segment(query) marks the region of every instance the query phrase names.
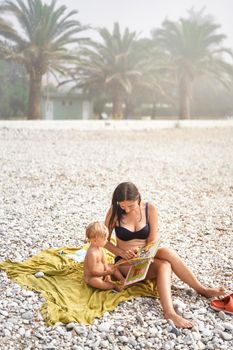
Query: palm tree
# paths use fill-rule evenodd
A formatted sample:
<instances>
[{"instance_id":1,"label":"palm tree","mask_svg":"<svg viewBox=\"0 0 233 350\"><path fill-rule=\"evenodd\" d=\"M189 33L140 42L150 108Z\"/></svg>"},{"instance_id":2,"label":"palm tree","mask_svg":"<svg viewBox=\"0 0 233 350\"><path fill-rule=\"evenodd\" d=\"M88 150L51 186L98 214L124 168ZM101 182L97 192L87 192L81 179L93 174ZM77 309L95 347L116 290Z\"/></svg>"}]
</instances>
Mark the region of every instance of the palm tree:
<instances>
[{"instance_id":1,"label":"palm tree","mask_svg":"<svg viewBox=\"0 0 233 350\"><path fill-rule=\"evenodd\" d=\"M56 72L61 74L65 72L64 62L73 59L73 56L68 52L67 45L79 42L83 39L77 37L77 34L86 28L73 18L77 11L67 12L66 6L56 7L56 0L52 0L50 5L43 3L43 0L5 0L0 6L0 12L10 14L10 16L17 20L20 29L16 30L13 24L9 25L0 25L0 38L3 38L0 42L5 59L14 61L25 66L30 79L29 99L28 108L28 118L33 119L41 118L40 106L42 78L49 70L54 74ZM3 39L7 41L5 44Z\"/></svg>"},{"instance_id":2,"label":"palm tree","mask_svg":"<svg viewBox=\"0 0 233 350\"><path fill-rule=\"evenodd\" d=\"M227 54L232 55L230 50L222 46L225 35L217 33L220 26L213 21L209 16L203 16L202 11L198 13L190 12L189 19L180 19L177 23L166 19L163 23L161 28L153 32L153 39L170 55L170 59L176 68L179 96L180 119L190 118L190 101L192 94L192 86L194 79L200 76L212 77L220 82L226 87L230 84L233 74L232 64L226 61L225 57Z\"/></svg>"},{"instance_id":3,"label":"palm tree","mask_svg":"<svg viewBox=\"0 0 233 350\"><path fill-rule=\"evenodd\" d=\"M0 31L1 35L5 35L4 34L8 35L9 31L11 34L15 33L15 30L12 28L10 23L4 19L0 17ZM4 57L7 52L7 44L4 40L0 40L0 59L4 58Z\"/></svg>"},{"instance_id":4,"label":"palm tree","mask_svg":"<svg viewBox=\"0 0 233 350\"><path fill-rule=\"evenodd\" d=\"M0 18L0 24L1 32L5 32L3 31L7 32L12 31L12 29L10 23L5 20L6 19Z\"/></svg>"},{"instance_id":5,"label":"palm tree","mask_svg":"<svg viewBox=\"0 0 233 350\"><path fill-rule=\"evenodd\" d=\"M112 33L106 28L97 29L102 42L98 42L92 41L89 46L78 51L78 56L75 69L70 71L71 79L64 82L65 83L75 81L74 89L80 87L89 92L96 95L96 91L104 91L108 98L112 103L112 118L122 118L123 114L123 106L126 94L131 94L135 83L142 77L143 62L145 58L145 53L141 50L136 50L137 40L137 32L130 32L127 27L122 34L118 23L114 23L114 27Z\"/></svg>"},{"instance_id":6,"label":"palm tree","mask_svg":"<svg viewBox=\"0 0 233 350\"><path fill-rule=\"evenodd\" d=\"M141 74L140 79L137 79L134 83L132 93L126 95L126 112L130 115L136 114L133 112L135 107L140 107L140 104L146 102L154 105L154 109L156 109L156 103L164 99L173 104L172 92L174 88L174 83L170 76L174 75L174 70L169 61L169 56L156 45L151 39L144 38L139 40L135 43L135 52L143 52L143 59L140 70ZM152 117L156 117L155 116L152 112Z\"/></svg>"}]
</instances>

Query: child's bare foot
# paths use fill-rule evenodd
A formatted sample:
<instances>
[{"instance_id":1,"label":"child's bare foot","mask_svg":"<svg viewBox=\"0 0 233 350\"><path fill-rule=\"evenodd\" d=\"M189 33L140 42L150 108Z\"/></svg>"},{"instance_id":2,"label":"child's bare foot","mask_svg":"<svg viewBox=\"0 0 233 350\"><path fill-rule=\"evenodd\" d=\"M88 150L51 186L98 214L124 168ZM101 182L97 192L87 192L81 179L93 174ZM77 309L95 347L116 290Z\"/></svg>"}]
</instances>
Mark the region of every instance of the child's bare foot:
<instances>
[{"instance_id":1,"label":"child's bare foot","mask_svg":"<svg viewBox=\"0 0 233 350\"><path fill-rule=\"evenodd\" d=\"M114 286L114 290L119 291L117 292L121 292L124 288L124 284L115 284Z\"/></svg>"},{"instance_id":2,"label":"child's bare foot","mask_svg":"<svg viewBox=\"0 0 233 350\"><path fill-rule=\"evenodd\" d=\"M168 319L172 320L175 326L179 328L191 328L195 325L192 322L186 319L185 319L174 312L174 313L169 314L165 314L165 318L168 320Z\"/></svg>"},{"instance_id":3,"label":"child's bare foot","mask_svg":"<svg viewBox=\"0 0 233 350\"><path fill-rule=\"evenodd\" d=\"M220 288L203 288L203 291L200 291L199 293L204 296L209 298L213 297L222 296L225 294L225 291L223 287L218 287Z\"/></svg>"}]
</instances>

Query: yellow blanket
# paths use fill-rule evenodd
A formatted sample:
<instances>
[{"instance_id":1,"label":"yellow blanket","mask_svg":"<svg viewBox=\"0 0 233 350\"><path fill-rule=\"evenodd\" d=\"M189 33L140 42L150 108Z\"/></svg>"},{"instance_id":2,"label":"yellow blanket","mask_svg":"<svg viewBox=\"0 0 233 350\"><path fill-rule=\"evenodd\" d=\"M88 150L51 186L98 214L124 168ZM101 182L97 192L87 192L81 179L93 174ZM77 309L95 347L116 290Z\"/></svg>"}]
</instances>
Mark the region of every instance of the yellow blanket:
<instances>
[{"instance_id":1,"label":"yellow blanket","mask_svg":"<svg viewBox=\"0 0 233 350\"><path fill-rule=\"evenodd\" d=\"M158 296L152 281L145 281L129 287L121 292L116 294L111 291L101 291L88 286L83 280L83 263L77 263L64 255L58 254L62 250L68 254L73 254L78 248L66 248L50 249L43 251L29 259L22 262L13 262L9 260L0 263L0 269L4 270L10 278L22 286L29 289L39 292L45 300L41 308L41 312L47 325L52 325L57 322L68 323L73 321L84 324L91 324L96 317L100 317L107 311L113 310L120 302L135 298L139 296L156 297ZM44 278L36 278L34 274L40 271L44 272ZM109 263L113 263L113 256L107 251L107 256Z\"/></svg>"}]
</instances>

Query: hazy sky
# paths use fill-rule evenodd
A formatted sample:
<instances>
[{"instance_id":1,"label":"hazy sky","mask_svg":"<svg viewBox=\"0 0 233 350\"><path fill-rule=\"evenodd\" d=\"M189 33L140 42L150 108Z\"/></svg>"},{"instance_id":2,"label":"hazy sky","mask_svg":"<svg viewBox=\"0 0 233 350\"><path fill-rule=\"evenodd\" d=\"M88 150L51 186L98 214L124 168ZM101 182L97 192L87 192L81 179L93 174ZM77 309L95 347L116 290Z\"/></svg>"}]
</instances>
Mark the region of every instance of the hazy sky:
<instances>
[{"instance_id":1,"label":"hazy sky","mask_svg":"<svg viewBox=\"0 0 233 350\"><path fill-rule=\"evenodd\" d=\"M159 26L166 17L172 20L176 20L187 14L187 9L194 7L195 10L199 10L204 7L206 7L206 14L212 14L218 23L222 25L222 32L228 36L227 45L233 47L233 22L232 18L233 10L233 0L162 0L158 1L154 0L57 0L58 4L64 4L70 9L75 9L79 11L78 18L83 24L90 24L94 26L105 26L111 29L114 21L118 21L122 27L128 26L130 30L136 30L148 36L152 28ZM50 0L46 0L49 4Z\"/></svg>"}]
</instances>

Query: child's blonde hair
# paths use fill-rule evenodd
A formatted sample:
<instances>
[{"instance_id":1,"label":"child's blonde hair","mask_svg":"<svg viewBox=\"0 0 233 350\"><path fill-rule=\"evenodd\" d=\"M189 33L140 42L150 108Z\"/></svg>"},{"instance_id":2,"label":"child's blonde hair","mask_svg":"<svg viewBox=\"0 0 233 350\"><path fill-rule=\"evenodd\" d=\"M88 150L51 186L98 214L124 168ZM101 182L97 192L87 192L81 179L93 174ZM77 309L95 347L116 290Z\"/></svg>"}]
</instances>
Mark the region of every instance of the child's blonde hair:
<instances>
[{"instance_id":1,"label":"child's blonde hair","mask_svg":"<svg viewBox=\"0 0 233 350\"><path fill-rule=\"evenodd\" d=\"M97 221L92 223L91 223L87 226L86 231L86 236L88 240L100 237L104 238L109 233L108 229L105 224Z\"/></svg>"}]
</instances>

